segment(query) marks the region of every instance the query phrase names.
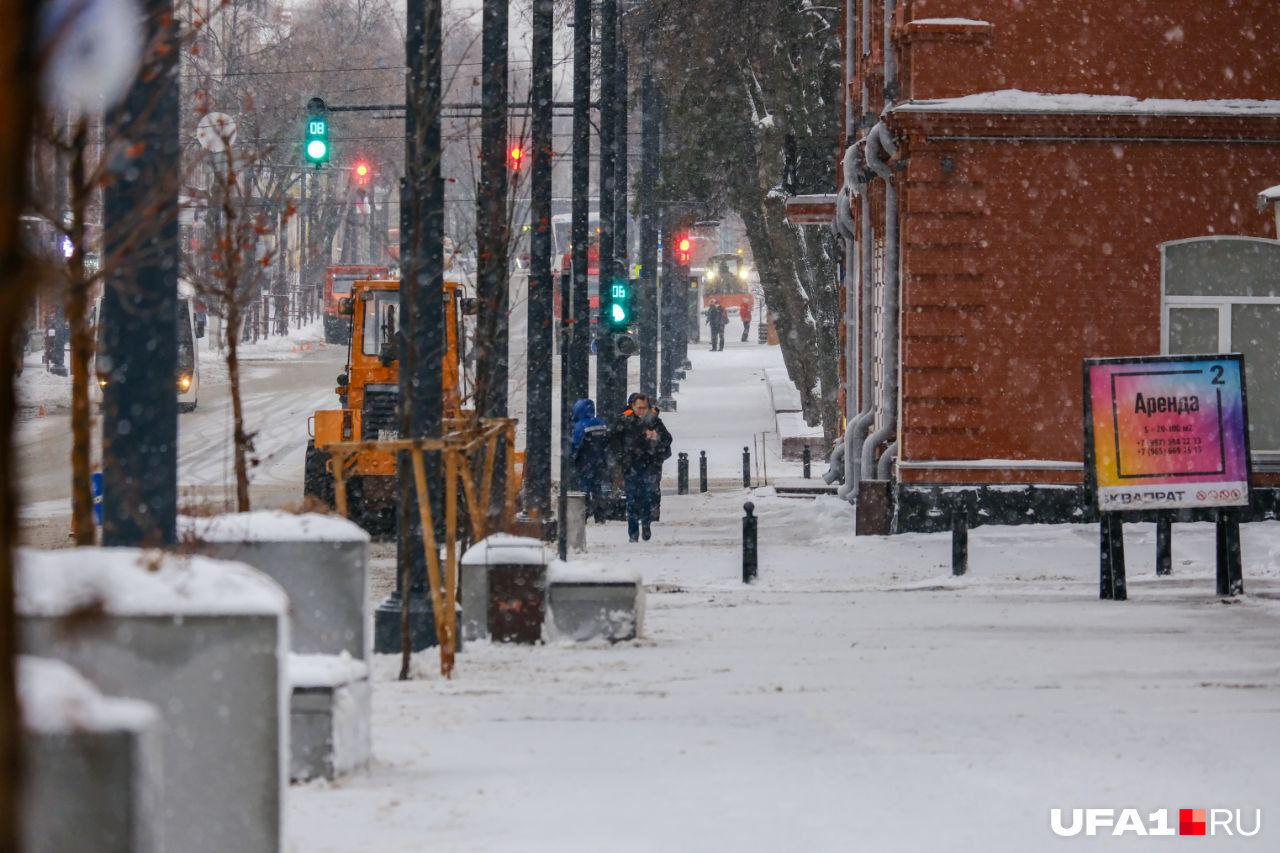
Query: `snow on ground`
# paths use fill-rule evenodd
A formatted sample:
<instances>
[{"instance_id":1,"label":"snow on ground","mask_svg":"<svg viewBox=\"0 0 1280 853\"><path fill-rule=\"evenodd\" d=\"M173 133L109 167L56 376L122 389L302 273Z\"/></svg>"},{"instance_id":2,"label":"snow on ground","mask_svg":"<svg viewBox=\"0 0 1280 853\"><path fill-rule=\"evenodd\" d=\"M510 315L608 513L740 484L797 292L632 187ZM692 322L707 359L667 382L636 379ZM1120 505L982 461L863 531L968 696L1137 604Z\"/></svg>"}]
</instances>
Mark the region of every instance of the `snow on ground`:
<instances>
[{"instance_id":1,"label":"snow on ground","mask_svg":"<svg viewBox=\"0 0 1280 853\"><path fill-rule=\"evenodd\" d=\"M589 551L574 560L641 571L647 585L646 636L632 643L520 647L473 643L461 652L453 681L442 681L433 653L415 655L415 681L397 682L398 658L374 658L374 768L346 779L291 788L288 805L289 851L475 851L1035 851L1057 842L1049 828L1050 808L1265 808L1280 785L1280 658L1280 523L1249 525L1242 530L1247 596L1229 603L1213 596L1213 530L1207 525L1175 526L1173 578L1155 578L1153 527L1128 526L1129 602L1099 602L1097 531L1085 525L974 529L969 576L949 576L950 536L854 537L852 508L837 499L795 500L718 484L708 494L666 495L653 542L629 544L622 525L588 526ZM772 420L759 370L772 348L732 348L722 353L691 353L696 365L668 422L680 448L741 452L741 435ZM749 498L760 519L760 578L752 587L741 584L741 505ZM1089 849L1167 850L1157 839L1094 839Z\"/></svg>"}]
</instances>

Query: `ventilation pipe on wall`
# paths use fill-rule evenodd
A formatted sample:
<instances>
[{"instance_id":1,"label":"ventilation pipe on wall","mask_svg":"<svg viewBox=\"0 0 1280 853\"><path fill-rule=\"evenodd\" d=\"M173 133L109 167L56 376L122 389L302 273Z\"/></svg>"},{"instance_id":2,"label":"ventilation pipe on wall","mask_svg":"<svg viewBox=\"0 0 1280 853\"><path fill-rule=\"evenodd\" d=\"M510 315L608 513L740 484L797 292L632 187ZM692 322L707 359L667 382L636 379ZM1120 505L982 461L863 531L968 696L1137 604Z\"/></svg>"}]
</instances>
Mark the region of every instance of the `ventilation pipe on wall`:
<instances>
[{"instance_id":1,"label":"ventilation pipe on wall","mask_svg":"<svg viewBox=\"0 0 1280 853\"><path fill-rule=\"evenodd\" d=\"M876 450L882 442L896 438L899 376L899 328L900 316L899 247L897 213L897 188L892 169L880 156L882 152L889 158L896 154L896 149L886 125L881 121L868 133L865 157L868 167L884 180L886 189L885 202L885 257L883 273L883 289L881 335L881 354L882 376L880 406L882 417L882 425L863 441L859 473L863 476L876 469ZM892 0L886 0L886 15L891 12Z\"/></svg>"}]
</instances>

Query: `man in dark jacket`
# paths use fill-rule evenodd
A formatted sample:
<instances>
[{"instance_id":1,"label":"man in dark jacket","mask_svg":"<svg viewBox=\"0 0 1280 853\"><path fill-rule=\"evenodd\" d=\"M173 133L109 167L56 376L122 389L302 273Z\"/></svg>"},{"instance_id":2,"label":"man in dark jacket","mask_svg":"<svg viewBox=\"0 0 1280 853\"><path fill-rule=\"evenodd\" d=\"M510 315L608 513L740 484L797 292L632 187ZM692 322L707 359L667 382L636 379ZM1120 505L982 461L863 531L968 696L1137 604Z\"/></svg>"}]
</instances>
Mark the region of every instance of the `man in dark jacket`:
<instances>
[{"instance_id":1,"label":"man in dark jacket","mask_svg":"<svg viewBox=\"0 0 1280 853\"><path fill-rule=\"evenodd\" d=\"M577 400L572 410L573 426L571 442L571 456L577 475L580 489L586 494L588 514L594 516L597 523L604 523L604 507L601 498L602 487L608 478L609 431L605 421L596 416L594 403L589 397Z\"/></svg>"},{"instance_id":2,"label":"man in dark jacket","mask_svg":"<svg viewBox=\"0 0 1280 853\"><path fill-rule=\"evenodd\" d=\"M642 535L645 540L650 540L652 512L659 493L662 465L671 454L672 437L645 394L634 394L630 408L622 416L615 428L618 458L624 472L629 540L635 543Z\"/></svg>"},{"instance_id":3,"label":"man in dark jacket","mask_svg":"<svg viewBox=\"0 0 1280 853\"><path fill-rule=\"evenodd\" d=\"M711 338L711 351L723 350L724 345L724 333L727 322L727 314L717 299L712 301L706 311Z\"/></svg>"}]
</instances>

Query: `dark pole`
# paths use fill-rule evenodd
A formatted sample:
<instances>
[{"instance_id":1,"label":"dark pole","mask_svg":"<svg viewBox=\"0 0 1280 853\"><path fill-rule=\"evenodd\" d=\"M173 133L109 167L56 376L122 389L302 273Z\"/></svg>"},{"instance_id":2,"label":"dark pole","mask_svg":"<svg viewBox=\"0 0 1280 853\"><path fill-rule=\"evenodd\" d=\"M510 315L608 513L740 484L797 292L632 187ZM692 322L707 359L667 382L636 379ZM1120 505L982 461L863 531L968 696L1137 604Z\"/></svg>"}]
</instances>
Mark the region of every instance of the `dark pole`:
<instances>
[{"instance_id":1,"label":"dark pole","mask_svg":"<svg viewBox=\"0 0 1280 853\"><path fill-rule=\"evenodd\" d=\"M1173 515L1172 511L1160 511L1157 516L1156 575L1165 576L1172 574L1172 561L1171 538Z\"/></svg>"},{"instance_id":2,"label":"dark pole","mask_svg":"<svg viewBox=\"0 0 1280 853\"><path fill-rule=\"evenodd\" d=\"M532 224L528 308L526 448L524 475L526 509L537 519L550 515L552 398L552 316L554 308L553 292L551 228L552 204L552 75L554 58L553 37L554 0L534 0L532 26L533 98L532 139L531 209Z\"/></svg>"},{"instance_id":3,"label":"dark pole","mask_svg":"<svg viewBox=\"0 0 1280 853\"><path fill-rule=\"evenodd\" d=\"M659 137L656 83L651 74L646 73L642 83L642 157L640 183L641 243L641 258L642 270L640 286L637 294L640 356L640 391L652 395L657 389L657 349L658 345L657 308L658 225L656 203L656 191Z\"/></svg>"},{"instance_id":4,"label":"dark pole","mask_svg":"<svg viewBox=\"0 0 1280 853\"><path fill-rule=\"evenodd\" d=\"M103 402L103 544L109 546L162 546L176 543L177 372L178 176L181 171L179 140L179 87L175 67L178 55L172 0L146 0L146 43L168 50L152 49L122 104L111 112L109 123L126 129L121 158L104 193L107 257L115 255L136 229L147 229L145 241L126 256L106 283L103 310L103 339L108 379Z\"/></svg>"},{"instance_id":5,"label":"dark pole","mask_svg":"<svg viewBox=\"0 0 1280 853\"><path fill-rule=\"evenodd\" d=\"M674 240L675 226L673 212L664 206L660 214L662 241L662 273L660 277L657 296L658 312L658 336L660 344L658 371L659 385L659 398L665 408L673 408L675 402L672 398L672 387L677 349L674 332L673 296L677 289L678 273Z\"/></svg>"},{"instance_id":6,"label":"dark pole","mask_svg":"<svg viewBox=\"0 0 1280 853\"><path fill-rule=\"evenodd\" d=\"M608 329L609 300L602 297L614 279L615 248L616 130L616 78L613 72L617 53L617 0L601 0L599 167L599 291L602 295L599 301L597 329ZM611 416L616 413L605 405L614 398L614 349L610 336L600 335L596 342L596 401L603 417Z\"/></svg>"},{"instance_id":7,"label":"dark pole","mask_svg":"<svg viewBox=\"0 0 1280 853\"><path fill-rule=\"evenodd\" d=\"M614 274L629 281L628 198L629 187L628 146L628 93L628 52L625 39L621 38L622 24L619 20L617 42L615 96L616 100L614 140L615 160L614 233ZM603 402L609 413L615 414L623 410L627 394L628 378L628 357L616 356L614 363L613 397Z\"/></svg>"},{"instance_id":8,"label":"dark pole","mask_svg":"<svg viewBox=\"0 0 1280 853\"><path fill-rule=\"evenodd\" d=\"M572 338L573 350L570 354L570 384L561 392L572 402L589 395L589 368L590 326L588 286L589 214L590 196L590 116L591 0L575 0L574 11L573 135L572 152L572 196L571 229L573 286L572 291L572 322L575 328Z\"/></svg>"},{"instance_id":9,"label":"dark pole","mask_svg":"<svg viewBox=\"0 0 1280 853\"><path fill-rule=\"evenodd\" d=\"M509 225L507 218L508 177L506 163L508 136L507 118L508 94L508 0L484 0L482 26L482 67L481 168L477 199L477 290L476 383L477 409L481 417L504 418L508 415L509 305L508 278ZM515 451L501 443L495 445L496 458L489 510L489 529L500 529L504 502L505 474L504 453Z\"/></svg>"},{"instance_id":10,"label":"dark pole","mask_svg":"<svg viewBox=\"0 0 1280 853\"><path fill-rule=\"evenodd\" d=\"M401 262L399 382L401 435L413 438L438 437L441 433L443 330L443 234L444 186L441 169L442 138L441 111L443 87L441 49L443 28L441 0L410 0L407 7L406 63L407 67L406 174L401 186ZM401 649L401 596L409 595L410 643L415 651L437 643L427 583L417 494L409 454L403 453L398 456L399 500L397 551L397 589L375 614L375 652L390 653ZM438 508L442 489L438 454L426 454L429 500ZM401 581L408 574L410 587L406 594Z\"/></svg>"},{"instance_id":11,"label":"dark pole","mask_svg":"<svg viewBox=\"0 0 1280 853\"><path fill-rule=\"evenodd\" d=\"M482 98L480 182L477 194L477 283L478 309L476 345L476 384L477 406L481 417L505 417L507 413L508 373L507 271L508 233L506 209L508 182L506 159L507 144L508 56L508 0L484 0L482 26Z\"/></svg>"},{"instance_id":12,"label":"dark pole","mask_svg":"<svg viewBox=\"0 0 1280 853\"><path fill-rule=\"evenodd\" d=\"M571 352L574 342L574 328L570 321L571 274L561 274L560 349L560 380L562 389L560 411L560 453L557 522L558 557L562 561L568 561L567 539L567 498L570 476L571 404L569 395L562 391L569 386L571 367Z\"/></svg>"}]
</instances>

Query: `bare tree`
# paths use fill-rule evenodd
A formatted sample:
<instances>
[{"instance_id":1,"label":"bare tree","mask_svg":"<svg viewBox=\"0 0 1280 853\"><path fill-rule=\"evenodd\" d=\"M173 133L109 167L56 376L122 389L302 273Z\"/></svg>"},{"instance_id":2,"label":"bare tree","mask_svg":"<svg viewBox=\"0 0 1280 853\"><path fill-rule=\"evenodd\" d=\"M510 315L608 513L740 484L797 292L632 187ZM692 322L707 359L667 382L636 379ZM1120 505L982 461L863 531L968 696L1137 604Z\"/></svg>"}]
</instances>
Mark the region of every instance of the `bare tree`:
<instances>
[{"instance_id":1,"label":"bare tree","mask_svg":"<svg viewBox=\"0 0 1280 853\"><path fill-rule=\"evenodd\" d=\"M254 433L246 429L238 352L247 311L259 296L277 254L270 244L281 220L268 214L268 210L283 206L283 221L287 221L295 211L291 201L256 195L249 175L266 153L236 144L236 126L220 113L208 126L215 135L209 146L216 173L205 198L209 209L218 211L206 263L189 263L187 276L201 295L217 304L224 319L223 333L233 420L233 450L237 511L250 511L249 467L258 463L252 456Z\"/></svg>"}]
</instances>

